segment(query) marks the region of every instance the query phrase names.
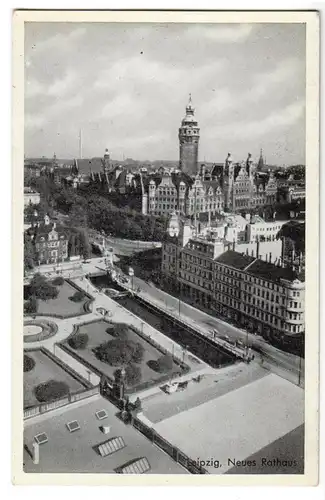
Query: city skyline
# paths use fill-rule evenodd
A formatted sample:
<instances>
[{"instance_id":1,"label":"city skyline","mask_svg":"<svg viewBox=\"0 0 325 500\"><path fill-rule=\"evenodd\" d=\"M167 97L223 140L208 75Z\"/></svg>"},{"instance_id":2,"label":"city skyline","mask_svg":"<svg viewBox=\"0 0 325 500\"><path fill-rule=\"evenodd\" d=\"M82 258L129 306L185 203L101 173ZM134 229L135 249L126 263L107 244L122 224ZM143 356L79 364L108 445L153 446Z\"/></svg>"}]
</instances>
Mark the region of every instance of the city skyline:
<instances>
[{"instance_id":1,"label":"city skyline","mask_svg":"<svg viewBox=\"0 0 325 500\"><path fill-rule=\"evenodd\" d=\"M138 160L179 160L178 131L190 93L201 132L198 161L221 162L231 150L235 162L245 159L249 151L257 161L261 148L269 164L305 164L305 27L301 24L269 24L199 25L161 24L157 25L131 24L116 25L80 23L27 23L25 41L25 156L52 156L54 151L59 158L77 158L79 151L79 129L83 132L83 157L101 156L107 146L112 158L131 157Z\"/></svg>"}]
</instances>

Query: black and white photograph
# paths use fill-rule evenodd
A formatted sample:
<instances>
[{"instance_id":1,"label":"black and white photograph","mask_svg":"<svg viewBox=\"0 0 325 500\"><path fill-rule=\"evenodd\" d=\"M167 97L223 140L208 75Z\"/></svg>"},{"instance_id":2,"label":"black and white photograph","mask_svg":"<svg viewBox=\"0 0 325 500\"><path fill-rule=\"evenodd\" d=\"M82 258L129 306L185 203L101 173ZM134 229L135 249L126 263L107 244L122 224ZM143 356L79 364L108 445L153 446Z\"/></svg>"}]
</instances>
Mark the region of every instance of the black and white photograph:
<instances>
[{"instance_id":1,"label":"black and white photograph","mask_svg":"<svg viewBox=\"0 0 325 500\"><path fill-rule=\"evenodd\" d=\"M22 12L20 76L21 111L16 114L22 148L15 166L23 200L18 217L19 243L23 249L18 260L22 315L16 335L21 400L18 415L23 431L17 445L19 476L36 484L43 475L95 475L183 475L185 483L191 475L212 475L231 484L235 477L271 478L274 484L285 475L296 485L317 481L317 397L318 341L317 310L318 240L318 177L317 92L317 71L318 31L318 13L303 13L283 21L275 16L229 21L217 16L203 22L194 14L180 22L174 13L151 22L141 14L114 22L99 12L97 21L79 20L44 17ZM316 126L315 133L309 131L311 122Z\"/></svg>"}]
</instances>

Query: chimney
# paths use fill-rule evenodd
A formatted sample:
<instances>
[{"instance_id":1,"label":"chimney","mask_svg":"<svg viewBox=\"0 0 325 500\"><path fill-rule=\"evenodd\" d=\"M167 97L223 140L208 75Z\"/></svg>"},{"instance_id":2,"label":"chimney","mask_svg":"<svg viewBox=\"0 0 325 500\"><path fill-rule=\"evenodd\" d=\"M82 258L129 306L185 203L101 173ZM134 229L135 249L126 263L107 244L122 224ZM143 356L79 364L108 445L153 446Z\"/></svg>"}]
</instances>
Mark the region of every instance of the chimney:
<instances>
[{"instance_id":1,"label":"chimney","mask_svg":"<svg viewBox=\"0 0 325 500\"><path fill-rule=\"evenodd\" d=\"M270 251L269 256L269 262L272 263L272 254Z\"/></svg>"},{"instance_id":2,"label":"chimney","mask_svg":"<svg viewBox=\"0 0 325 500\"><path fill-rule=\"evenodd\" d=\"M39 444L37 442L33 442L32 448L32 455L33 463L35 464L39 464Z\"/></svg>"},{"instance_id":3,"label":"chimney","mask_svg":"<svg viewBox=\"0 0 325 500\"><path fill-rule=\"evenodd\" d=\"M234 252L235 250L235 240L234 238L232 248Z\"/></svg>"},{"instance_id":4,"label":"chimney","mask_svg":"<svg viewBox=\"0 0 325 500\"><path fill-rule=\"evenodd\" d=\"M81 160L82 156L82 132L80 128L79 135L79 157Z\"/></svg>"},{"instance_id":5,"label":"chimney","mask_svg":"<svg viewBox=\"0 0 325 500\"><path fill-rule=\"evenodd\" d=\"M254 257L254 252L255 251L251 250L251 256Z\"/></svg>"}]
</instances>

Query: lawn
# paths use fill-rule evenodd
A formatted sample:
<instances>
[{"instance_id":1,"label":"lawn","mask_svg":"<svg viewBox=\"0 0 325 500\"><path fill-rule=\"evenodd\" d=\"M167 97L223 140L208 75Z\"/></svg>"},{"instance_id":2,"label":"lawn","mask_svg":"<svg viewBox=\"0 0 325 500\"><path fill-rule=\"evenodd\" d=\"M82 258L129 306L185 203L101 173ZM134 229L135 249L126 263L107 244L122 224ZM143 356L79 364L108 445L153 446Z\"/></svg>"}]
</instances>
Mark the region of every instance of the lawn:
<instances>
[{"instance_id":1,"label":"lawn","mask_svg":"<svg viewBox=\"0 0 325 500\"><path fill-rule=\"evenodd\" d=\"M85 325L81 325L78 329L78 333L88 334L89 340L87 347L84 349L75 350L70 347L67 341L62 344L71 352L69 353L75 354L90 364L95 369L112 379L114 372L118 367L110 365L97 359L93 351L93 349L102 343L112 340L116 338L106 332L106 330L109 325L110 324L103 320L99 320L99 321ZM133 330L129 329L129 336L130 339L140 343L144 349L144 354L142 362L139 364L142 374L141 383L158 381L164 374L158 373L150 368L147 363L152 360L156 361L161 357L163 353L139 335ZM178 365L174 363L172 368L168 373L172 374L181 371L181 369Z\"/></svg>"},{"instance_id":2,"label":"lawn","mask_svg":"<svg viewBox=\"0 0 325 500\"><path fill-rule=\"evenodd\" d=\"M74 315L77 316L81 314L85 313L84 304L89 300L86 296L82 301L78 302L74 302L70 299L74 294L78 290L65 281L63 285L57 287L59 291L59 296L55 299L51 299L47 301L39 300L38 303L38 312L45 315L57 314L61 316L70 316Z\"/></svg>"},{"instance_id":3,"label":"lawn","mask_svg":"<svg viewBox=\"0 0 325 500\"><path fill-rule=\"evenodd\" d=\"M70 393L74 393L85 388L85 387L57 364L43 352L40 350L26 351L27 356L35 361L35 366L29 371L24 373L24 408L40 404L36 398L33 390L40 384L44 383L52 379L57 381L64 382L69 386Z\"/></svg>"}]
</instances>

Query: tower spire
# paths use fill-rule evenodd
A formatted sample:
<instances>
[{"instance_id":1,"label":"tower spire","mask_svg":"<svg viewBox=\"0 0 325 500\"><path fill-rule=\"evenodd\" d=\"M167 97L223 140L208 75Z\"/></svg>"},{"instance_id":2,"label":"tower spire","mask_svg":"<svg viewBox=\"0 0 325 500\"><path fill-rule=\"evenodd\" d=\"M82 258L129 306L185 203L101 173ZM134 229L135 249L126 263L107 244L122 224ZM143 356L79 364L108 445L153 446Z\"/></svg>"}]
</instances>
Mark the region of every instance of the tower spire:
<instances>
[{"instance_id":1,"label":"tower spire","mask_svg":"<svg viewBox=\"0 0 325 500\"><path fill-rule=\"evenodd\" d=\"M264 166L263 151L261 147L260 152L260 157L258 162L258 166L257 166L259 171L263 170Z\"/></svg>"}]
</instances>

